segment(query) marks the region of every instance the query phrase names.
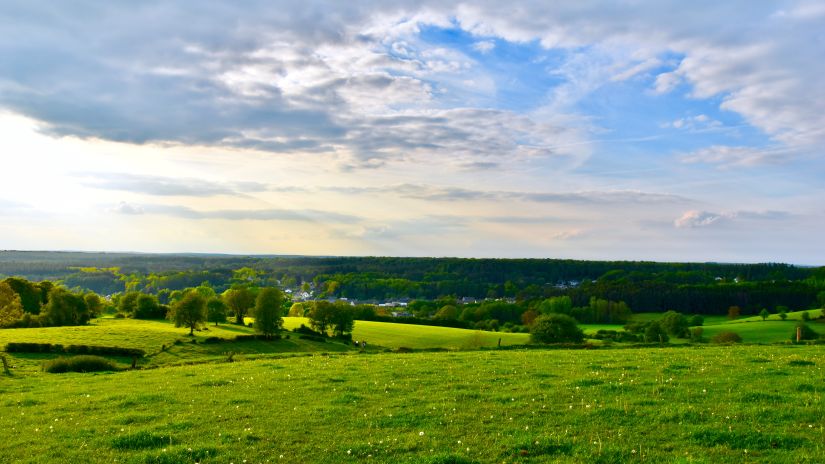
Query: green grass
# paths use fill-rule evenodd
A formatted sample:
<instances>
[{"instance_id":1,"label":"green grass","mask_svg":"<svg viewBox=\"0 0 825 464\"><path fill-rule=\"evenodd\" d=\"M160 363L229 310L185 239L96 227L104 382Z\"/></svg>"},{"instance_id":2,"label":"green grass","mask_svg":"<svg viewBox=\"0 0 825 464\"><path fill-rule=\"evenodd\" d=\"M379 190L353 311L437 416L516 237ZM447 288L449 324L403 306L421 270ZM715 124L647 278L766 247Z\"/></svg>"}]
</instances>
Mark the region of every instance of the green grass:
<instances>
[{"instance_id":1,"label":"green grass","mask_svg":"<svg viewBox=\"0 0 825 464\"><path fill-rule=\"evenodd\" d=\"M177 340L192 340L188 336L189 330L185 328L176 328L173 323L161 320L147 320L100 318L92 321L85 326L8 329L0 330L0 347L10 342L27 342L107 346L114 346L143 349L147 354L159 351L162 345L171 345ZM230 338L240 334L254 333L251 328L222 324L217 327L210 325L207 330L195 332L195 339L202 340L211 336Z\"/></svg>"},{"instance_id":2,"label":"green grass","mask_svg":"<svg viewBox=\"0 0 825 464\"><path fill-rule=\"evenodd\" d=\"M729 331L734 332L740 335L745 343L766 343L789 342L795 332L795 328L797 321L769 321L763 321L761 319L757 322L743 322L735 321L725 324L720 324L703 327L703 337L710 338L722 331ZM808 323L816 332L823 333L823 328L821 323L812 323Z\"/></svg>"},{"instance_id":3,"label":"green grass","mask_svg":"<svg viewBox=\"0 0 825 464\"><path fill-rule=\"evenodd\" d=\"M414 349L431 348L462 349L473 349L496 346L500 337L502 345L525 344L529 342L529 334L478 331L454 328L368 321L356 321L353 333L353 340L364 340L370 345L377 345L389 348L405 347ZM305 318L285 317L283 326L288 329L296 328L302 324L309 325L309 320Z\"/></svg>"},{"instance_id":4,"label":"green grass","mask_svg":"<svg viewBox=\"0 0 825 464\"><path fill-rule=\"evenodd\" d=\"M825 453L824 356L818 346L704 346L665 349L537 350L314 356L196 365L101 374L62 374L16 375L0 380L0 427L4 432L0 453L4 462L243 463L283 462L298 463L454 463L523 462L600 463L670 462L721 463L760 462L784 463L819 462Z\"/></svg>"}]
</instances>

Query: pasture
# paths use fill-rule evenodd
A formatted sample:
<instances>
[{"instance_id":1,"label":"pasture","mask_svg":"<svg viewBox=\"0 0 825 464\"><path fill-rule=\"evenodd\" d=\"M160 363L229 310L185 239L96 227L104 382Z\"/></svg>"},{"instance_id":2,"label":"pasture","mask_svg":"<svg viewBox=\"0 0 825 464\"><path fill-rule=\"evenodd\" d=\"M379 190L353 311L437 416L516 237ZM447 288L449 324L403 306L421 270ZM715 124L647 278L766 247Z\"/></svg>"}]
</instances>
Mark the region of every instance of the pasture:
<instances>
[{"instance_id":1,"label":"pasture","mask_svg":"<svg viewBox=\"0 0 825 464\"><path fill-rule=\"evenodd\" d=\"M701 346L667 348L587 350L518 350L400 354L396 353L321 355L172 367L104 374L63 374L13 375L0 381L0 426L5 431L0 452L6 462L247 463L321 463L366 462L383 463L592 462L596 463L665 462L731 463L750 462L818 462L825 453L825 409L822 402L825 380L820 346Z\"/></svg>"},{"instance_id":2,"label":"pasture","mask_svg":"<svg viewBox=\"0 0 825 464\"><path fill-rule=\"evenodd\" d=\"M354 340L366 340L368 344L391 348L406 347L416 349L438 348L449 349L474 349L497 346L499 338L502 345L516 345L529 343L529 334L479 331L455 328L368 321L357 321L352 335ZM309 325L309 320L305 318L293 317L284 317L284 328L291 329L298 327L302 324Z\"/></svg>"}]
</instances>

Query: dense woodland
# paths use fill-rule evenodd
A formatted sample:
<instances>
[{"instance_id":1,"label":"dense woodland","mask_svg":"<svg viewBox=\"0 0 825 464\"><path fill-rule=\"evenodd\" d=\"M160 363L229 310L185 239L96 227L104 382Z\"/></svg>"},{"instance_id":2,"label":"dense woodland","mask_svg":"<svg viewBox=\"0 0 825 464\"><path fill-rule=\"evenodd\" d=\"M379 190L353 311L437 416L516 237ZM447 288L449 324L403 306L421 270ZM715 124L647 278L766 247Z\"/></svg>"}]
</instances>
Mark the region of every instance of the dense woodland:
<instances>
[{"instance_id":1,"label":"dense woodland","mask_svg":"<svg viewBox=\"0 0 825 464\"><path fill-rule=\"evenodd\" d=\"M439 319L438 312L447 307L440 318L470 324L495 320L499 324L521 324L523 315L531 310L538 313L539 304L553 297L568 297L581 322L599 322L614 318L599 307L606 304L613 308L620 304L635 312L656 312L672 310L690 314L727 314L731 307L738 307L743 315L759 313L763 308L772 311L810 309L825 304L825 268L808 268L782 264L661 263L649 262L552 260L548 259L481 259L435 258L242 256L208 255L160 255L113 253L0 252L0 277L19 276L35 281L49 280L76 292L92 292L106 296L136 292L156 296L160 304L168 304L175 291L206 285L219 295L239 285L256 288L277 287L295 295L305 292L313 299L350 299L359 303L408 302L410 311L419 319ZM455 307L455 317L443 317L452 313L451 307Z\"/></svg>"}]
</instances>

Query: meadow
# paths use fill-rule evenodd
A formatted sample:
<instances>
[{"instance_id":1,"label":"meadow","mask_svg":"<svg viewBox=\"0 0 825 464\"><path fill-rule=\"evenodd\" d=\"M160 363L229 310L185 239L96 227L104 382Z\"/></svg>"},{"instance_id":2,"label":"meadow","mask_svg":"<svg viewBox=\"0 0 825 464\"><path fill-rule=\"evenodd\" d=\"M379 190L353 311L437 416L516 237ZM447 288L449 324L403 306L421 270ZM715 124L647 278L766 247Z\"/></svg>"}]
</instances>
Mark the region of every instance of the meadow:
<instances>
[{"instance_id":1,"label":"meadow","mask_svg":"<svg viewBox=\"0 0 825 464\"><path fill-rule=\"evenodd\" d=\"M680 463L819 462L825 453L824 358L820 346L775 345L677 345L643 348L614 347L583 350L526 349L527 335L389 323L358 321L352 338L369 341L366 353L344 342L306 340L291 332L278 340L229 341L236 336L253 334L250 327L223 324L187 337L187 331L168 322L102 318L88 326L1 330L0 341L79 344L142 348L148 353L135 370L127 370L130 359L114 358L125 369L121 372L48 374L40 370L41 363L56 354L7 353L13 373L0 377L0 426L5 433L0 445L1 462L250 463L324 463L357 462L429 464L576 462L601 463L668 462ZM705 335L734 328L748 341L788 341L794 321L721 321L705 326ZM302 318L285 318L286 329L308 323ZM399 347L450 351L398 353ZM222 338L221 343L208 343L209 336ZM613 326L584 326L589 331Z\"/></svg>"},{"instance_id":2,"label":"meadow","mask_svg":"<svg viewBox=\"0 0 825 464\"><path fill-rule=\"evenodd\" d=\"M0 425L5 432L0 451L6 462L249 463L274 462L364 462L441 463L496 462L818 462L825 453L823 352L817 346L703 346L650 349L538 350L320 355L182 366L104 374L59 374L14 375L3 379Z\"/></svg>"}]
</instances>

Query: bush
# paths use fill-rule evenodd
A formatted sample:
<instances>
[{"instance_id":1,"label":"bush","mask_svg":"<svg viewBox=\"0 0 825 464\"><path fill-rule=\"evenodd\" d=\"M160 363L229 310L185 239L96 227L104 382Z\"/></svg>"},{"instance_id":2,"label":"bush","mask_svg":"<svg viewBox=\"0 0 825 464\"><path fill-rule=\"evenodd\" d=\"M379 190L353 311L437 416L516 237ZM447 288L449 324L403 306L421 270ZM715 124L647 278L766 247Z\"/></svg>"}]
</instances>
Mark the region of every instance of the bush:
<instances>
[{"instance_id":1,"label":"bush","mask_svg":"<svg viewBox=\"0 0 825 464\"><path fill-rule=\"evenodd\" d=\"M695 327L702 326L704 323L704 317L700 315L693 315L690 320L690 325L693 326L697 326Z\"/></svg>"},{"instance_id":2,"label":"bush","mask_svg":"<svg viewBox=\"0 0 825 464\"><path fill-rule=\"evenodd\" d=\"M666 343L669 341L669 337L667 333L658 321L656 321L649 324L644 332L644 336L645 342L650 343Z\"/></svg>"},{"instance_id":3,"label":"bush","mask_svg":"<svg viewBox=\"0 0 825 464\"><path fill-rule=\"evenodd\" d=\"M703 328L701 327L695 327L691 329L690 334L690 340L693 342L700 342L704 341L703 334Z\"/></svg>"},{"instance_id":4,"label":"bush","mask_svg":"<svg viewBox=\"0 0 825 464\"><path fill-rule=\"evenodd\" d=\"M532 342L544 343L580 342L584 339L584 335L582 331L578 326L575 319L569 316L562 314L552 313L547 315L541 316L536 319L530 329Z\"/></svg>"},{"instance_id":5,"label":"bush","mask_svg":"<svg viewBox=\"0 0 825 464\"><path fill-rule=\"evenodd\" d=\"M115 371L120 369L115 363L107 359L98 356L82 355L68 358L61 357L56 359L44 362L43 367L43 371L51 373L82 372L80 373L106 371Z\"/></svg>"},{"instance_id":6,"label":"bush","mask_svg":"<svg viewBox=\"0 0 825 464\"><path fill-rule=\"evenodd\" d=\"M729 331L723 331L713 336L711 339L712 343L721 344L740 343L743 341L741 336L737 333Z\"/></svg>"},{"instance_id":7,"label":"bush","mask_svg":"<svg viewBox=\"0 0 825 464\"><path fill-rule=\"evenodd\" d=\"M803 322L799 322L796 327L800 330L800 340L815 340L819 338L819 334L812 329L806 324ZM791 340L795 342L797 339L797 330L795 329L791 336Z\"/></svg>"},{"instance_id":8,"label":"bush","mask_svg":"<svg viewBox=\"0 0 825 464\"><path fill-rule=\"evenodd\" d=\"M689 329L690 323L684 315L674 311L667 311L660 320L659 322L661 326L669 335L680 338L687 338L689 335Z\"/></svg>"},{"instance_id":9,"label":"bush","mask_svg":"<svg viewBox=\"0 0 825 464\"><path fill-rule=\"evenodd\" d=\"M79 354L100 355L130 357L143 357L146 353L140 349L117 347L85 345L74 345L64 346L59 344L37 343L19 343L13 342L6 345L6 352L35 353L58 353Z\"/></svg>"}]
</instances>

